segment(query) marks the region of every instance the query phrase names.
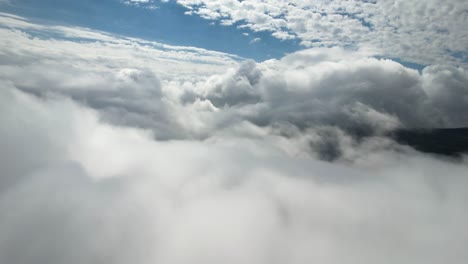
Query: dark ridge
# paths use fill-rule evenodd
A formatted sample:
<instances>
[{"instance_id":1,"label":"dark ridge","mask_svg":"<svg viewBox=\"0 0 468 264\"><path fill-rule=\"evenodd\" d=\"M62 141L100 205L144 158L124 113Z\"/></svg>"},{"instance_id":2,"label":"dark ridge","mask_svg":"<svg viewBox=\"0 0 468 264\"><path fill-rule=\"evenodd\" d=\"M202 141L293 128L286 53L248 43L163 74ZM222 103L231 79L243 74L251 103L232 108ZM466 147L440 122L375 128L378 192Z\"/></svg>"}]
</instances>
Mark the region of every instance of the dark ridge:
<instances>
[{"instance_id":1,"label":"dark ridge","mask_svg":"<svg viewBox=\"0 0 468 264\"><path fill-rule=\"evenodd\" d=\"M450 156L460 156L464 153L468 154L468 128L451 128L447 129L416 129L412 130L408 129L401 129L391 133L391 137L400 144L407 145L419 151L429 153Z\"/></svg>"}]
</instances>

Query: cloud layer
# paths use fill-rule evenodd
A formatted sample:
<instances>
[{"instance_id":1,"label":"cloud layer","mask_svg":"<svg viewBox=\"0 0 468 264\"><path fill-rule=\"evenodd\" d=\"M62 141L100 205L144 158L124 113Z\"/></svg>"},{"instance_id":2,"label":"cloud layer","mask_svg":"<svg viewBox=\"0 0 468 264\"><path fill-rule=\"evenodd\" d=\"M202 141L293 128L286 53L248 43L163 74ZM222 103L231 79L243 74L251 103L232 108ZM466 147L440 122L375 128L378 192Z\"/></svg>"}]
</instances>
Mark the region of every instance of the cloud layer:
<instances>
[{"instance_id":1,"label":"cloud layer","mask_svg":"<svg viewBox=\"0 0 468 264\"><path fill-rule=\"evenodd\" d=\"M465 248L468 238L465 224L468 220L466 184L467 156L453 160L423 154L389 140L384 134L396 128L467 126L468 74L463 67L432 65L419 72L393 61L373 58L366 49L352 52L337 48L309 49L279 59L258 63L195 48L165 46L84 29L63 27L47 28L18 17L2 15L0 54L0 203L0 262L12 264L99 263L326 263L465 263L468 258Z\"/></svg>"},{"instance_id":2,"label":"cloud layer","mask_svg":"<svg viewBox=\"0 0 468 264\"><path fill-rule=\"evenodd\" d=\"M0 207L3 213L0 222L0 260L10 263L192 263L306 263L317 261L324 263L395 263L439 263L447 260L453 263L463 263L468 257L464 248L468 235L463 227L468 218L465 205L468 198L465 192L467 163L452 163L417 154L399 154L373 151L357 164L351 166L325 163L309 158L299 158L275 147L268 137L257 139L233 138L214 141L154 141L149 131L114 126L100 122L98 113L63 99L42 100L14 90L2 90L0 115L2 143Z\"/></svg>"},{"instance_id":3,"label":"cloud layer","mask_svg":"<svg viewBox=\"0 0 468 264\"><path fill-rule=\"evenodd\" d=\"M468 8L464 0L453 0L441 2L436 0L426 1L381 0L377 1L357 0L348 1L344 0L311 1L297 0L291 1L263 0L248 1L228 0L214 1L192 0L177 0L176 2L188 8L187 14L195 14L206 19L218 21L222 25L235 25L241 28L246 28L256 31L270 31L274 37L284 40L289 39L298 39L305 47L370 47L379 55L401 58L422 64L445 63L449 61L453 63L466 65L467 61L468 39L468 32L464 26L468 23Z\"/></svg>"}]
</instances>

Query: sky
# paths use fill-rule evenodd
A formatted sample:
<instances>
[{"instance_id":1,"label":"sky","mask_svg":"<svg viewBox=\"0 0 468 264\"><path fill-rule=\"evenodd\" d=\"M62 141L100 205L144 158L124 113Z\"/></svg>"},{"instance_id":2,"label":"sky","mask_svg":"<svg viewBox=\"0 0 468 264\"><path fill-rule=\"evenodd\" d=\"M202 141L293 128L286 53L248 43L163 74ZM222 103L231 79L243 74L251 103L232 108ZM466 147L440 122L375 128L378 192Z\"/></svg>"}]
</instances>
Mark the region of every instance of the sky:
<instances>
[{"instance_id":1,"label":"sky","mask_svg":"<svg viewBox=\"0 0 468 264\"><path fill-rule=\"evenodd\" d=\"M466 1L375 0L263 1L148 0L58 1L0 0L0 215L0 263L17 264L105 263L128 264L214 264L391 263L458 264L467 263L468 179L468 155L452 157L421 152L390 137L394 131L468 127L468 29L468 7Z\"/></svg>"},{"instance_id":2,"label":"sky","mask_svg":"<svg viewBox=\"0 0 468 264\"><path fill-rule=\"evenodd\" d=\"M298 41L279 41L266 32L253 32L248 29L240 30L234 26L225 27L214 21L209 21L198 16L190 16L185 14L189 9L174 2L158 2L108 0L98 1L88 0L82 1L68 0L60 1L46 0L36 1L20 0L14 2L14 5L3 5L3 10L52 24L64 24L90 28L127 36L137 37L173 45L192 46L229 53L261 61L266 59L280 57L287 53L292 52L300 48Z\"/></svg>"},{"instance_id":3,"label":"sky","mask_svg":"<svg viewBox=\"0 0 468 264\"><path fill-rule=\"evenodd\" d=\"M279 58L289 53L308 47L325 47L340 46L354 49L365 48L374 49L377 55L415 64L419 67L437 62L451 60L455 62L466 64L468 60L466 51L468 39L465 28L467 14L466 0L450 0L440 8L439 1L335 1L328 0L318 1L248 1L226 0L219 1L181 0L162 1L156 0L141 1L123 0L84 1L66 0L61 1L49 0L34 1L30 0L7 0L2 7L4 11L53 24L64 24L90 28L127 36L137 37L173 45L192 46L234 54L259 61L274 58Z\"/></svg>"}]
</instances>

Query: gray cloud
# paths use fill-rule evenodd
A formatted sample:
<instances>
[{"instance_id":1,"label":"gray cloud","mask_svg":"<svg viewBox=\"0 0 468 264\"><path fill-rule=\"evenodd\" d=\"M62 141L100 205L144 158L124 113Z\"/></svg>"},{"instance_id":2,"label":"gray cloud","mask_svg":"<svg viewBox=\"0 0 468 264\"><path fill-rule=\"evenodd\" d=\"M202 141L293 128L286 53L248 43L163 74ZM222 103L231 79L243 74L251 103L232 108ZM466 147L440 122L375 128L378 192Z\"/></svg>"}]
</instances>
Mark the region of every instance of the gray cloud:
<instances>
[{"instance_id":1,"label":"gray cloud","mask_svg":"<svg viewBox=\"0 0 468 264\"><path fill-rule=\"evenodd\" d=\"M429 96L432 104L443 113L443 118L445 123L453 127L468 126L468 121L464 113L468 104L468 74L464 68L457 68L445 66L432 66L424 69L423 74L424 89Z\"/></svg>"},{"instance_id":2,"label":"gray cloud","mask_svg":"<svg viewBox=\"0 0 468 264\"><path fill-rule=\"evenodd\" d=\"M394 61L341 55L342 50L324 50L321 56L310 57L307 53L294 54L279 61L269 61L258 64L249 62L240 66L238 70L214 77L207 81L189 89L181 97L184 104L188 102L185 98L190 98L190 103L199 100L207 100L217 107L217 111L212 111L210 122L204 122L208 131L226 127L247 120L258 126L267 128L287 137L308 137L320 135L327 135L320 139L327 143L330 135L321 132L315 133L313 129L340 129L358 144L363 137L384 135L388 132L397 128L416 128L457 127L466 126L466 118L461 114L467 111L464 93L467 89L466 72L461 68L435 66L429 67L421 73L405 67ZM339 140L335 140L335 146L327 146L333 156L340 152ZM297 131L291 133L290 125L296 127ZM321 153L324 149L314 149ZM255 76L253 82L251 74Z\"/></svg>"}]
</instances>

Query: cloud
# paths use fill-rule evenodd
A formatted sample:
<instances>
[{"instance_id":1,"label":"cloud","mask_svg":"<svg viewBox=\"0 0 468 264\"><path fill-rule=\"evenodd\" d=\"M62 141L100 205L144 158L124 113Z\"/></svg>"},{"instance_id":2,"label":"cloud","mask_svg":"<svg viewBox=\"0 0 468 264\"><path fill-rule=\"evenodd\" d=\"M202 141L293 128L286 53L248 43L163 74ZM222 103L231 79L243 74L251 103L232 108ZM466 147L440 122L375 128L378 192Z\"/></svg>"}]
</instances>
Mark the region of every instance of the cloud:
<instances>
[{"instance_id":1,"label":"cloud","mask_svg":"<svg viewBox=\"0 0 468 264\"><path fill-rule=\"evenodd\" d=\"M250 44L254 44L260 42L261 40L261 38L255 38L251 40L250 43Z\"/></svg>"},{"instance_id":2,"label":"cloud","mask_svg":"<svg viewBox=\"0 0 468 264\"><path fill-rule=\"evenodd\" d=\"M275 136L298 139L298 144L311 147L300 147L301 151L316 153L317 143L326 133L314 130L334 131L336 128L351 138L337 141L350 146L330 145L326 148L333 152L325 155L321 149L318 156L334 157L336 153L346 156L358 139L364 136L380 136L397 127L415 128L428 127L455 127L468 125L463 113L466 105L464 95L467 77L464 68L433 65L420 73L391 60L371 58L376 52L371 49L351 51L340 48L309 49L290 54L279 60L271 60L260 63L249 61L239 63L240 58L227 54L190 47L177 47L136 39L131 39L85 29L56 26L48 27L32 23L22 18L2 15L5 27L0 32L6 41L1 44L3 65L0 76L22 91L41 96L57 95L68 97L99 111L103 119L114 124L151 129L155 137L161 140L191 138L206 139L218 134L232 134L231 128L244 135L250 134L252 126ZM44 35L54 32L56 39L33 37L36 30ZM23 78L26 71L29 78Z\"/></svg>"},{"instance_id":3,"label":"cloud","mask_svg":"<svg viewBox=\"0 0 468 264\"><path fill-rule=\"evenodd\" d=\"M422 64L447 63L466 66L466 55L468 39L468 35L464 26L468 19L467 10L464 1L449 1L442 3L436 0L426 1L401 1L397 0L373 1L364 1L360 0L346 1L339 0L329 1L248 1L226 0L218 1L176 0L179 4L188 8L191 14L197 14L206 19L219 20L225 25L237 24L240 28L248 28L254 31L269 31L275 37L281 40L296 39L305 47L372 47L379 51L380 55L400 58Z\"/></svg>"},{"instance_id":4,"label":"cloud","mask_svg":"<svg viewBox=\"0 0 468 264\"><path fill-rule=\"evenodd\" d=\"M0 78L13 82L17 88L36 95L45 96L50 93L66 96L100 110L104 118L121 124L154 128L160 138L176 137L181 133L176 124L167 125L174 119L166 114L171 108L169 103L164 102L161 90L173 85L179 85L185 83L196 83L205 79L217 72L221 73L237 63L240 58L236 56L192 47L171 46L154 42L120 37L86 29L60 26L48 27L30 22L23 18L1 15L3 28L0 29L0 35L5 41L0 44L2 62ZM36 36L38 32L47 37L40 38ZM26 71L29 78L23 78ZM163 94L169 96L172 90ZM161 81L168 84L162 87ZM48 34L55 36L47 39Z\"/></svg>"},{"instance_id":5,"label":"cloud","mask_svg":"<svg viewBox=\"0 0 468 264\"><path fill-rule=\"evenodd\" d=\"M444 120L449 123L454 124L451 126L467 126L466 118L463 113L468 102L468 91L467 87L468 81L468 74L465 68L457 68L445 66L432 66L424 69L423 74L424 88L432 100L432 104L439 108L445 113Z\"/></svg>"},{"instance_id":6,"label":"cloud","mask_svg":"<svg viewBox=\"0 0 468 264\"><path fill-rule=\"evenodd\" d=\"M467 74L463 68L437 65L426 67L421 73L390 60L373 58L374 49L352 51L339 48L310 49L260 63L192 47L176 47L79 28L42 26L19 17L2 15L0 83L0 195L0 263L117 263L326 263L465 263L468 256L464 247L468 234L464 226L468 219L466 186L467 156L451 160L421 153L393 141L384 134L398 127L442 127L465 126ZM55 38L39 37L51 32L56 34Z\"/></svg>"},{"instance_id":7,"label":"cloud","mask_svg":"<svg viewBox=\"0 0 468 264\"><path fill-rule=\"evenodd\" d=\"M122 3L127 5L131 5L133 6L146 8L151 9L157 9L158 7L159 6L155 5L155 1L151 0L121 0Z\"/></svg>"},{"instance_id":8,"label":"cloud","mask_svg":"<svg viewBox=\"0 0 468 264\"><path fill-rule=\"evenodd\" d=\"M60 56L64 59L75 59L79 61L94 61L96 65L112 67L117 65L107 65L103 62L96 63L103 60L110 60L119 66L123 64L134 67L142 67L142 65L155 71L164 78L169 78L169 75L183 75L187 77L204 76L223 72L242 58L235 55L187 46L175 46L134 38L113 35L105 32L76 27L68 27L57 25L44 25L32 22L25 18L0 12L0 21L2 38L9 40L2 43L3 56L5 60L10 59L8 56L20 55L25 58L27 54L33 59L44 59L48 57L56 58ZM98 56L91 56L92 52L103 52ZM162 64L166 65L164 70L157 70ZM34 53L28 54L28 49L34 48ZM125 60L129 57L133 57L133 61ZM54 48L46 49L47 45Z\"/></svg>"},{"instance_id":9,"label":"cloud","mask_svg":"<svg viewBox=\"0 0 468 264\"><path fill-rule=\"evenodd\" d=\"M0 221L0 260L10 263L80 263L84 262L143 263L264 263L280 262L299 263L318 261L325 263L368 263L378 261L382 263L436 263L449 259L451 263L463 263L467 256L463 247L468 234L461 228L468 219L464 206L468 197L465 192L467 163L454 164L418 154L400 157L390 152L373 152L362 165L341 165L324 163L311 159L296 158L267 144L270 139L245 141L239 138L214 142L205 142L186 140L168 142L154 141L149 131L109 125L99 120L98 113L66 99L39 99L17 91L2 89L0 119L2 126L2 148L2 166L0 205L3 215Z\"/></svg>"},{"instance_id":10,"label":"cloud","mask_svg":"<svg viewBox=\"0 0 468 264\"><path fill-rule=\"evenodd\" d=\"M459 79L451 78L444 79L443 85L452 87L441 89L428 72L440 70L436 66L428 68L421 74L396 62L388 60L362 57L358 59L356 54L348 54L340 49L324 49L292 54L280 60L271 60L263 63L245 62L238 69L219 76L214 76L197 88L188 90L182 98L207 99L217 107L231 113L235 112L251 122L262 126L286 122L302 129L326 125L337 126L350 132L356 129L369 131L353 131L359 133L365 133L388 130L400 126L410 128L467 126L466 118L459 116L448 108L459 107L458 112L465 108L463 93L466 89L466 72L461 68L444 68L448 76L457 75ZM442 97L453 97L458 97L452 102L461 101L454 106L442 101ZM437 88L443 96L434 91L429 91Z\"/></svg>"},{"instance_id":11,"label":"cloud","mask_svg":"<svg viewBox=\"0 0 468 264\"><path fill-rule=\"evenodd\" d=\"M427 68L421 73L390 60L372 58L375 54L371 48L354 51L336 48L309 49L290 54L279 60L271 60L260 63L249 61L239 63L240 58L227 54L188 47L175 47L142 40L125 38L85 29L56 26L51 28L31 23L24 19L3 15L5 27L0 32L6 41L0 44L4 63L0 76L22 91L41 96L56 94L68 97L99 111L102 117L110 123L152 129L157 139L209 138L218 133L229 132L232 127L243 127L246 121L256 126L291 136L291 126L298 130L293 136L308 137L306 130L330 127L337 127L353 138L372 135L380 135L397 127L417 128L426 127L455 127L468 125L465 117L461 114L466 106L463 95L467 82L466 72L461 68L435 65ZM33 29L46 35L50 31L60 38L52 39L34 37ZM28 72L28 78L24 78L24 72ZM83 39L80 43L72 38Z\"/></svg>"}]
</instances>

